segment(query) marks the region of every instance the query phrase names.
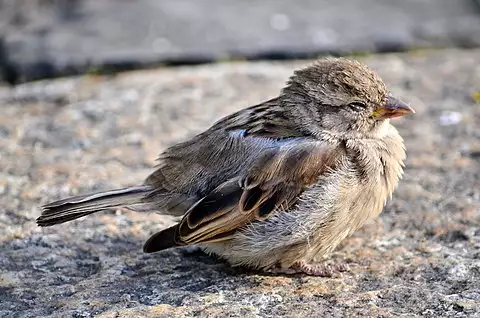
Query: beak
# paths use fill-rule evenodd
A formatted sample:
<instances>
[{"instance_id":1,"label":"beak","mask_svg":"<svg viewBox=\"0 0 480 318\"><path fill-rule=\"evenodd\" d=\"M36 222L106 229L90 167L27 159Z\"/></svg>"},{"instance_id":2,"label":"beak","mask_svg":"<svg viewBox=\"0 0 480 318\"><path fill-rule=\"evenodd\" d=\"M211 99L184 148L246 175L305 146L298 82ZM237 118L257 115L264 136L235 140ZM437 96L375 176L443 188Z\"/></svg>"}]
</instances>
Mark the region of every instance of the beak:
<instances>
[{"instance_id":1,"label":"beak","mask_svg":"<svg viewBox=\"0 0 480 318\"><path fill-rule=\"evenodd\" d=\"M389 95L386 102L383 106L379 108L372 114L374 118L383 119L387 119L401 117L405 115L416 113L413 109L404 102Z\"/></svg>"}]
</instances>

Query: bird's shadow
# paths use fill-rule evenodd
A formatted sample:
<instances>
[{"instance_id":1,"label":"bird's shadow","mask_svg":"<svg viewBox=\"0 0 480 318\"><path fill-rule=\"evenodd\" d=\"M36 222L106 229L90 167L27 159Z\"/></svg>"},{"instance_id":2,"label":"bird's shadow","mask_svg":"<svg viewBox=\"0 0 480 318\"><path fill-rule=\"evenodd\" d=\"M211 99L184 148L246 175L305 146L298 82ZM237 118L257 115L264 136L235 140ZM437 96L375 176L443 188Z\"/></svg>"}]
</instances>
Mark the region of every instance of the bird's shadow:
<instances>
[{"instance_id":1,"label":"bird's shadow","mask_svg":"<svg viewBox=\"0 0 480 318\"><path fill-rule=\"evenodd\" d=\"M23 277L20 284L5 289L6 293L0 299L17 307L26 309L36 307L42 315L49 315L61 312L58 304L65 306L87 299L96 299L99 313L118 307L131 307L141 305L167 304L173 306L181 306L184 299L204 294L233 290L241 286L256 286L255 280L250 277L244 269L231 267L222 259L205 254L200 248L194 246L171 249L152 254L142 253L143 238L125 235L103 234L96 232L88 234L88 230L77 233L70 233L66 230L60 234L56 232L36 233L24 238L11 240L0 246L0 253L3 259L0 265L0 269L7 275ZM29 300L22 296L28 294Z\"/></svg>"}]
</instances>

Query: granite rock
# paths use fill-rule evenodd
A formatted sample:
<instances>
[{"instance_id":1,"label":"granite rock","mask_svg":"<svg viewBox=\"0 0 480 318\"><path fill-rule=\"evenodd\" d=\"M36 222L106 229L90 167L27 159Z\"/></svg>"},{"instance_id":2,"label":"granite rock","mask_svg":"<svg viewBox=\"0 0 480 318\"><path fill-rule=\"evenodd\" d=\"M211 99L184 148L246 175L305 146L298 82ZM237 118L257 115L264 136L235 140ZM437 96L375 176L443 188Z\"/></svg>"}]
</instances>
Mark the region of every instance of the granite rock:
<instances>
[{"instance_id":1,"label":"granite rock","mask_svg":"<svg viewBox=\"0 0 480 318\"><path fill-rule=\"evenodd\" d=\"M418 114L394 121L406 141L408 155L405 176L381 217L346 239L327 261L350 263L351 271L331 278L301 276L274 276L230 267L222 261L204 254L195 247L178 248L155 254L141 254L142 244L149 235L173 222L169 217L121 210L102 213L52 228L38 228L35 223L41 204L66 196L97 190L138 184L152 170L157 154L167 146L200 132L222 116L238 109L275 96L293 70L309 61L236 63L224 63L191 67L161 68L104 76L90 75L35 82L0 89L0 317L354 317L480 317L480 107L479 103L480 77L479 50L440 50L368 56L360 59L380 73L394 93L412 104Z\"/></svg>"}]
</instances>

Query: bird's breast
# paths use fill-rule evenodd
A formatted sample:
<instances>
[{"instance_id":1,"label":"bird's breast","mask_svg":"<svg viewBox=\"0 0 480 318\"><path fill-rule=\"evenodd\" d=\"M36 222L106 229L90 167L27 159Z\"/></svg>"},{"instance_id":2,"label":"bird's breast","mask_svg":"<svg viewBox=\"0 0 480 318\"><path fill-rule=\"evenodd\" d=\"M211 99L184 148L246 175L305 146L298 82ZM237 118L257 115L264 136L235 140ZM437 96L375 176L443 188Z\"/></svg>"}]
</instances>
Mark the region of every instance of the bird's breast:
<instances>
[{"instance_id":1,"label":"bird's breast","mask_svg":"<svg viewBox=\"0 0 480 318\"><path fill-rule=\"evenodd\" d=\"M343 191L340 191L340 195L344 197L340 201L350 202L348 213L351 219L352 227L356 229L368 220L380 214L387 200L392 194L398 183L403 173L403 162L406 156L403 140L392 125L388 133L383 138L375 139L356 140L355 143L347 144L348 152L348 166L346 176L344 180Z\"/></svg>"}]
</instances>

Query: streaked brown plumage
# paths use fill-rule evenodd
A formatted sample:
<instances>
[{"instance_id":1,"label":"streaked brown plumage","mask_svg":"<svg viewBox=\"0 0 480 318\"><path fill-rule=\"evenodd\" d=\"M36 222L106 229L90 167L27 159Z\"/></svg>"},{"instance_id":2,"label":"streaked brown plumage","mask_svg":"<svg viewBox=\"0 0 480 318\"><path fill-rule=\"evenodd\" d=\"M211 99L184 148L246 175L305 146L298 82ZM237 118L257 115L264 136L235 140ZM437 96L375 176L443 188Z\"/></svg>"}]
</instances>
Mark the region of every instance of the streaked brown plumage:
<instances>
[{"instance_id":1,"label":"streaked brown plumage","mask_svg":"<svg viewBox=\"0 0 480 318\"><path fill-rule=\"evenodd\" d=\"M313 258L330 252L347 236L370 219L378 215L401 177L405 153L403 141L395 128L389 123L389 119L413 112L411 108L391 96L377 74L358 62L345 59L323 59L306 68L296 71L278 97L223 118L206 131L185 142L170 147L160 157L160 165L146 180L143 185L70 198L45 205L37 223L43 227L67 221L102 210L123 206L140 209L146 208L184 217L179 223L154 235L145 243L144 251L150 253L176 246L199 244L207 251L220 255L232 264L288 272L300 271L315 275L325 274L325 267L309 265Z\"/></svg>"}]
</instances>

